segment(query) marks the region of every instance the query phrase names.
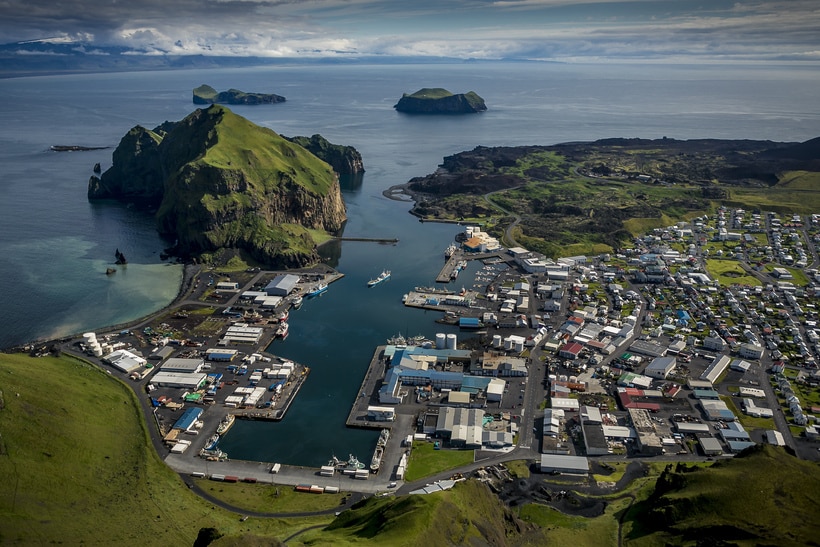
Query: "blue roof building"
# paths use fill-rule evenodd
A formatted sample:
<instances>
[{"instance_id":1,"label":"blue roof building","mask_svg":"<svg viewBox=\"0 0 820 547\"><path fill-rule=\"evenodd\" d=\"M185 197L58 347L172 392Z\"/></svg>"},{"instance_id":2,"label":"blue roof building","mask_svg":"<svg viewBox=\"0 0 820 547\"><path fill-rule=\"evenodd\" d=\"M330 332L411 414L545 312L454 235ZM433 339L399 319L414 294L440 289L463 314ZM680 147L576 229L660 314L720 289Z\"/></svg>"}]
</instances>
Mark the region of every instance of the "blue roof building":
<instances>
[{"instance_id":1,"label":"blue roof building","mask_svg":"<svg viewBox=\"0 0 820 547\"><path fill-rule=\"evenodd\" d=\"M203 411L201 408L188 408L178 420L174 423L173 429L178 429L186 431L190 430L201 415Z\"/></svg>"}]
</instances>

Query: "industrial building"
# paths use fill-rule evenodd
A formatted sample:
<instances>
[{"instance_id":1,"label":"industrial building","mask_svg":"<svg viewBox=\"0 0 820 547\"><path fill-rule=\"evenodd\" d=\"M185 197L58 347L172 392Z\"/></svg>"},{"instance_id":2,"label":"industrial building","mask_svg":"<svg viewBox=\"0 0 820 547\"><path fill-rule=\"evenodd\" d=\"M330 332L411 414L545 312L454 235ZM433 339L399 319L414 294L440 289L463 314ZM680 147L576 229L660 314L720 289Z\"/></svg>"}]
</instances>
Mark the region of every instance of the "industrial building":
<instances>
[{"instance_id":1,"label":"industrial building","mask_svg":"<svg viewBox=\"0 0 820 547\"><path fill-rule=\"evenodd\" d=\"M589 462L586 457L557 454L542 454L540 464L541 473L549 473L586 474L589 472Z\"/></svg>"},{"instance_id":2,"label":"industrial building","mask_svg":"<svg viewBox=\"0 0 820 547\"><path fill-rule=\"evenodd\" d=\"M192 407L185 410L181 417L176 421L172 427L172 429L177 429L183 431L188 431L192 430L203 411L203 409L198 407Z\"/></svg>"},{"instance_id":3,"label":"industrial building","mask_svg":"<svg viewBox=\"0 0 820 547\"><path fill-rule=\"evenodd\" d=\"M229 326L219 343L221 345L227 345L231 343L254 345L258 344L261 339L264 329L261 327L251 327L247 325L239 324Z\"/></svg>"},{"instance_id":4,"label":"industrial building","mask_svg":"<svg viewBox=\"0 0 820 547\"><path fill-rule=\"evenodd\" d=\"M264 289L267 295L284 297L291 293L301 279L298 275L290 274L282 274L277 276L266 285Z\"/></svg>"},{"instance_id":5,"label":"industrial building","mask_svg":"<svg viewBox=\"0 0 820 547\"><path fill-rule=\"evenodd\" d=\"M674 371L677 365L676 357L657 357L645 368L644 373L645 375L656 379L664 380Z\"/></svg>"},{"instance_id":6,"label":"industrial building","mask_svg":"<svg viewBox=\"0 0 820 547\"><path fill-rule=\"evenodd\" d=\"M654 424L647 410L631 408L628 411L630 420L637 434L637 447L642 454L653 455L660 455L663 451L662 442L656 431Z\"/></svg>"},{"instance_id":7,"label":"industrial building","mask_svg":"<svg viewBox=\"0 0 820 547\"><path fill-rule=\"evenodd\" d=\"M204 359L200 358L168 358L161 366L161 370L165 372L180 373L191 374L200 372L204 363Z\"/></svg>"},{"instance_id":8,"label":"industrial building","mask_svg":"<svg viewBox=\"0 0 820 547\"><path fill-rule=\"evenodd\" d=\"M704 454L708 456L715 456L723 454L723 449L720 443L716 438L709 436L703 436L698 438L699 445Z\"/></svg>"},{"instance_id":9,"label":"industrial building","mask_svg":"<svg viewBox=\"0 0 820 547\"><path fill-rule=\"evenodd\" d=\"M449 439L451 446L472 449L481 448L482 438L484 411L480 409L474 409L442 407L439 412L436 427L436 435L445 439Z\"/></svg>"},{"instance_id":10,"label":"industrial building","mask_svg":"<svg viewBox=\"0 0 820 547\"><path fill-rule=\"evenodd\" d=\"M700 377L701 380L708 381L714 385L717 381L717 380L730 364L731 358L725 355L721 355L716 357Z\"/></svg>"},{"instance_id":11,"label":"industrial building","mask_svg":"<svg viewBox=\"0 0 820 547\"><path fill-rule=\"evenodd\" d=\"M368 406L367 411L367 419L375 421L395 421L395 410L393 407L375 406Z\"/></svg>"},{"instance_id":12,"label":"industrial building","mask_svg":"<svg viewBox=\"0 0 820 547\"><path fill-rule=\"evenodd\" d=\"M150 384L159 387L165 387L195 390L205 385L207 379L207 375L203 373L183 373L159 371L151 378Z\"/></svg>"},{"instance_id":13,"label":"industrial building","mask_svg":"<svg viewBox=\"0 0 820 547\"><path fill-rule=\"evenodd\" d=\"M147 360L125 349L119 349L102 358L103 362L108 364L124 373L129 373L142 367L147 363Z\"/></svg>"}]
</instances>

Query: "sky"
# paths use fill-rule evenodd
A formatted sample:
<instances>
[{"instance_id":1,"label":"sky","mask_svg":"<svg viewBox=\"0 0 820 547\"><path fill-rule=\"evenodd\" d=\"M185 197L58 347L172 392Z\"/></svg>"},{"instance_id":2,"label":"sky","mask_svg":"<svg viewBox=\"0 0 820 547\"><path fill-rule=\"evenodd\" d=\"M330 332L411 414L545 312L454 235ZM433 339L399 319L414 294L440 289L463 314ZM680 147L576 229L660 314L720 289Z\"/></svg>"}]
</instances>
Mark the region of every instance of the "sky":
<instances>
[{"instance_id":1,"label":"sky","mask_svg":"<svg viewBox=\"0 0 820 547\"><path fill-rule=\"evenodd\" d=\"M820 61L820 0L596 0L80 0L0 0L0 43L43 40L75 44L86 54L102 54L94 46L121 46L143 55L207 55L285 57L425 56L470 59L518 59L572 61L628 60L633 61L695 62Z\"/></svg>"}]
</instances>

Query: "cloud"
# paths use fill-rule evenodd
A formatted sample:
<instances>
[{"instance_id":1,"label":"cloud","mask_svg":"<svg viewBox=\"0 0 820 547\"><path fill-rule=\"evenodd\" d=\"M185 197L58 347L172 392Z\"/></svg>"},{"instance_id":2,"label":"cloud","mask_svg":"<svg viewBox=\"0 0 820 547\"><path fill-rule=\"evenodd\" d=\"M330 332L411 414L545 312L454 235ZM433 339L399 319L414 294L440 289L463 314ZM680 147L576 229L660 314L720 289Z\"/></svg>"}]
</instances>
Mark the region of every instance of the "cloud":
<instances>
[{"instance_id":1,"label":"cloud","mask_svg":"<svg viewBox=\"0 0 820 547\"><path fill-rule=\"evenodd\" d=\"M402 55L471 58L610 59L816 59L820 44L820 10L815 0L769 1L711 0L707 2L654 0L418 0L414 2L387 2L380 0L177 0L171 3L166 0L65 0L53 3L5 0L0 9L0 43L47 38L85 44L89 52L98 46L113 45L130 48L136 53L186 55L190 54L275 57L298 56Z\"/></svg>"}]
</instances>

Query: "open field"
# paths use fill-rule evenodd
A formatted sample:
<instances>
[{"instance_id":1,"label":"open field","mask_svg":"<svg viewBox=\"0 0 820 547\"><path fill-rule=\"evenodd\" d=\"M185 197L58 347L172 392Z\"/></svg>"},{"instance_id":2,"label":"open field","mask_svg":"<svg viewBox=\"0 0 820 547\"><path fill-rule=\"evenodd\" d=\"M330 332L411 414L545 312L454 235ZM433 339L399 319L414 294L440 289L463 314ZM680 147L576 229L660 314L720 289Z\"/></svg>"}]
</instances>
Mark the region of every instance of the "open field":
<instances>
[{"instance_id":1,"label":"open field","mask_svg":"<svg viewBox=\"0 0 820 547\"><path fill-rule=\"evenodd\" d=\"M736 284L755 286L761 286L762 282L757 278L745 271L736 260L724 259L707 259L705 262L706 269L710 276L719 281L721 286L728 286Z\"/></svg>"},{"instance_id":2,"label":"open field","mask_svg":"<svg viewBox=\"0 0 820 547\"><path fill-rule=\"evenodd\" d=\"M455 450L449 449L435 450L433 442L414 442L410 456L405 480L410 482L473 462L474 458L474 450Z\"/></svg>"}]
</instances>

